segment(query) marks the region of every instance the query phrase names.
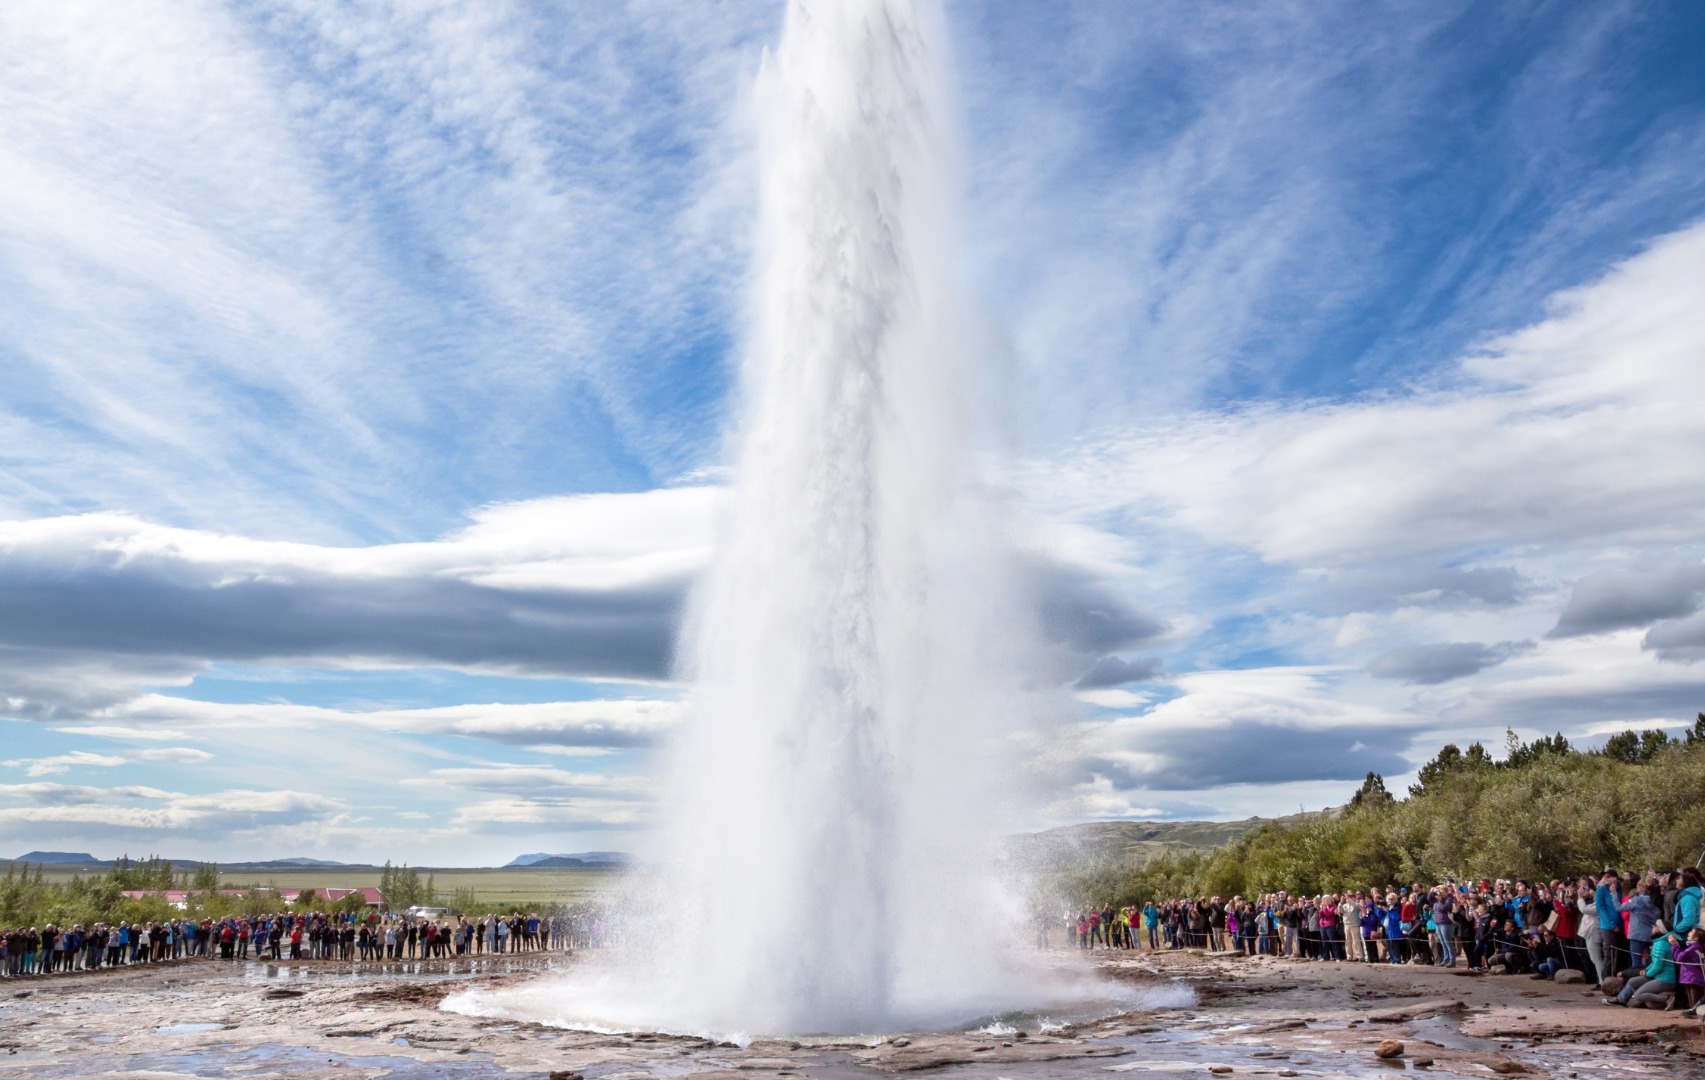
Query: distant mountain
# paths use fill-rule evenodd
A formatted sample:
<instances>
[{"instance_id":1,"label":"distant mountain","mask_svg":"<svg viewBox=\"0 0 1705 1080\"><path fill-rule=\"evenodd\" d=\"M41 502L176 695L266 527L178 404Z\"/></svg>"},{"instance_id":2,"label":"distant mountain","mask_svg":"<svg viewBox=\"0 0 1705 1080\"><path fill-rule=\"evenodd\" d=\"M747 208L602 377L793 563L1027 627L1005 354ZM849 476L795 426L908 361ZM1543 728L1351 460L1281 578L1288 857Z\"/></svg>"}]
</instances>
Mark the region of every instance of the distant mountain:
<instances>
[{"instance_id":1,"label":"distant mountain","mask_svg":"<svg viewBox=\"0 0 1705 1080\"><path fill-rule=\"evenodd\" d=\"M31 851L12 860L0 859L0 862L21 862L79 866L91 868L111 868L116 861L111 859L99 859L90 854L46 851ZM294 857L274 860L233 862L220 864L222 869L312 869L319 868L342 869L354 864L303 857ZM169 861L177 872L191 872L200 865L199 860L181 859L162 859L163 863ZM144 862L144 859L131 858L133 863Z\"/></svg>"},{"instance_id":2,"label":"distant mountain","mask_svg":"<svg viewBox=\"0 0 1705 1080\"><path fill-rule=\"evenodd\" d=\"M627 866L631 860L631 856L624 852L608 851L595 851L578 853L534 853L517 856L506 867L559 868L592 867L606 868Z\"/></svg>"},{"instance_id":3,"label":"distant mountain","mask_svg":"<svg viewBox=\"0 0 1705 1080\"><path fill-rule=\"evenodd\" d=\"M11 861L22 862L57 864L61 865L72 864L98 864L102 862L90 854L48 851L31 851Z\"/></svg>"}]
</instances>

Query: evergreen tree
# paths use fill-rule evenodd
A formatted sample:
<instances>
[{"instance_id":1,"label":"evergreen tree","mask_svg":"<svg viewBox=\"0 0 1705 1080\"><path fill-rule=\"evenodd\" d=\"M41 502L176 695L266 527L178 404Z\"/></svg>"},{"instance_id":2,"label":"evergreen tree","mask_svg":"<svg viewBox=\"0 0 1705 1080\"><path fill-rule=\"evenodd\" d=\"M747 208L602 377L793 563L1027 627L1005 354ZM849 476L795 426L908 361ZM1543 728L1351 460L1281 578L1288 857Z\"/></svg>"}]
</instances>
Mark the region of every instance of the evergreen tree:
<instances>
[{"instance_id":1,"label":"evergreen tree","mask_svg":"<svg viewBox=\"0 0 1705 1080\"><path fill-rule=\"evenodd\" d=\"M1387 789L1382 775L1369 770L1363 783L1350 799L1349 805L1354 808L1369 806L1383 806L1395 802L1394 798Z\"/></svg>"},{"instance_id":2,"label":"evergreen tree","mask_svg":"<svg viewBox=\"0 0 1705 1080\"><path fill-rule=\"evenodd\" d=\"M1551 737L1538 739L1525 745L1511 728L1506 728L1506 757L1502 766L1509 769L1520 769L1528 767L1545 756L1565 757L1574 752L1567 739L1560 732Z\"/></svg>"},{"instance_id":3,"label":"evergreen tree","mask_svg":"<svg viewBox=\"0 0 1705 1080\"><path fill-rule=\"evenodd\" d=\"M1611 759L1628 764L1644 764L1672 745L1681 745L1678 741L1672 740L1664 731L1653 729L1639 733L1629 729L1610 737L1600 752Z\"/></svg>"},{"instance_id":4,"label":"evergreen tree","mask_svg":"<svg viewBox=\"0 0 1705 1080\"><path fill-rule=\"evenodd\" d=\"M1463 756L1462 751L1453 743L1446 743L1433 760L1424 765L1418 770L1416 783L1409 787L1410 797L1416 797L1437 789L1447 778L1461 767Z\"/></svg>"}]
</instances>

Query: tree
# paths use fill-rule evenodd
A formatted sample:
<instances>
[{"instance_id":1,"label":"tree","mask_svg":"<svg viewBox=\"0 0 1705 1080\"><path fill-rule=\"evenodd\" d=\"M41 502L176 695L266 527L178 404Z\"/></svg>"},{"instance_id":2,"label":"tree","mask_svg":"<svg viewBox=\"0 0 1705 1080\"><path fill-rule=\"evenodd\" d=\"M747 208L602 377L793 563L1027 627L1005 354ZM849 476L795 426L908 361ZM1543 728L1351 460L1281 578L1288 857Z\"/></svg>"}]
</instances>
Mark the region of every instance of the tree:
<instances>
[{"instance_id":1,"label":"tree","mask_svg":"<svg viewBox=\"0 0 1705 1080\"><path fill-rule=\"evenodd\" d=\"M191 888L200 891L216 891L219 885L219 872L217 864L212 862L202 862L196 868L192 877Z\"/></svg>"},{"instance_id":2,"label":"tree","mask_svg":"<svg viewBox=\"0 0 1705 1080\"><path fill-rule=\"evenodd\" d=\"M1690 746L1705 742L1705 712L1699 712L1694 726L1685 733L1685 743Z\"/></svg>"},{"instance_id":3,"label":"tree","mask_svg":"<svg viewBox=\"0 0 1705 1080\"><path fill-rule=\"evenodd\" d=\"M422 904L431 901L434 883L430 877L423 883L418 869L404 864L400 869L387 860L381 872L379 888L385 908L394 910Z\"/></svg>"},{"instance_id":4,"label":"tree","mask_svg":"<svg viewBox=\"0 0 1705 1080\"><path fill-rule=\"evenodd\" d=\"M1369 770L1363 783L1350 799L1349 806L1356 808L1367 806L1373 807L1389 805L1395 801L1386 787L1382 775Z\"/></svg>"},{"instance_id":5,"label":"tree","mask_svg":"<svg viewBox=\"0 0 1705 1080\"><path fill-rule=\"evenodd\" d=\"M152 855L145 861L133 862L125 855L115 861L107 876L123 890L164 890L173 888L175 883L173 864Z\"/></svg>"},{"instance_id":6,"label":"tree","mask_svg":"<svg viewBox=\"0 0 1705 1080\"><path fill-rule=\"evenodd\" d=\"M340 914L359 914L365 911L366 903L363 894L359 891L352 891L337 901L333 909Z\"/></svg>"},{"instance_id":7,"label":"tree","mask_svg":"<svg viewBox=\"0 0 1705 1080\"><path fill-rule=\"evenodd\" d=\"M1410 797L1436 794L1454 777L1469 774L1488 772L1497 765L1481 743L1475 742L1464 751L1453 744L1445 744L1433 760L1421 767L1417 774L1417 782L1409 787Z\"/></svg>"},{"instance_id":8,"label":"tree","mask_svg":"<svg viewBox=\"0 0 1705 1080\"><path fill-rule=\"evenodd\" d=\"M1613 760L1628 764L1645 764L1671 745L1681 745L1678 741L1673 740L1664 732L1656 729L1638 732L1629 729L1610 737L1600 753Z\"/></svg>"},{"instance_id":9,"label":"tree","mask_svg":"<svg viewBox=\"0 0 1705 1080\"><path fill-rule=\"evenodd\" d=\"M1524 744L1512 729L1506 728L1506 756L1503 766L1509 769L1521 769L1533 764L1545 756L1564 757L1574 752L1567 739L1559 733L1551 737L1537 739L1532 743Z\"/></svg>"}]
</instances>

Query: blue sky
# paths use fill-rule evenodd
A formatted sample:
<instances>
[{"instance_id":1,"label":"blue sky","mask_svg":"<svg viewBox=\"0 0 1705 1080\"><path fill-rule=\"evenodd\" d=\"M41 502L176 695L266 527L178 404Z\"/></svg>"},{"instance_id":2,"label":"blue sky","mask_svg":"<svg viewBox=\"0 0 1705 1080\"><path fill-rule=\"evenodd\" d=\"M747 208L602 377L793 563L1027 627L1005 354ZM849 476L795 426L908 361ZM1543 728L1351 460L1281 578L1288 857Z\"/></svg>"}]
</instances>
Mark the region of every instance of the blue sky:
<instances>
[{"instance_id":1,"label":"blue sky","mask_svg":"<svg viewBox=\"0 0 1705 1080\"><path fill-rule=\"evenodd\" d=\"M652 749L674 721L680 689L668 679L675 617L711 543L754 205L750 80L780 24L780 3L279 3L9 4L0 13L0 855L41 848L239 858L295 855L453 863L628 844L650 812ZM1067 600L1095 599L1119 630L1075 646L1087 673L1039 824L1095 817L1243 816L1339 802L1369 768L1400 778L1447 739L1501 742L1504 726L1591 741L1626 726L1678 725L1705 707L1705 419L1705 169L1705 10L1696 4L948 3L969 165L968 252L990 362L1010 369L1010 484Z\"/></svg>"}]
</instances>

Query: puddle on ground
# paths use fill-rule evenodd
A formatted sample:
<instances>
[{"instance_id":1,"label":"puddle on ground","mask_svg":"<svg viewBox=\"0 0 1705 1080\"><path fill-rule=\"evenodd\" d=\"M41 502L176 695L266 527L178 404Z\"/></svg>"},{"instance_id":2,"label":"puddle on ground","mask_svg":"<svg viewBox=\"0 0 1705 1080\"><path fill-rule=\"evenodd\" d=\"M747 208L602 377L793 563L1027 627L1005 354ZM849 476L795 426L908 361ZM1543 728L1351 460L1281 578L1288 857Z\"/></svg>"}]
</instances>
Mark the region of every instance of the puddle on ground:
<instances>
[{"instance_id":1,"label":"puddle on ground","mask_svg":"<svg viewBox=\"0 0 1705 1080\"><path fill-rule=\"evenodd\" d=\"M247 1048L222 1046L184 1052L164 1052L126 1055L81 1054L71 1057L60 1056L34 1057L25 1065L19 1060L24 1055L0 1056L0 1077L73 1077L121 1072L162 1073L221 1079L262 1070L287 1076L296 1071L322 1074L327 1067L365 1070L351 1075L375 1075L390 1080L545 1080L547 1073L533 1070L511 1071L494 1065L482 1055L476 1060L418 1061L407 1057L348 1055L310 1048L265 1044Z\"/></svg>"}]
</instances>

